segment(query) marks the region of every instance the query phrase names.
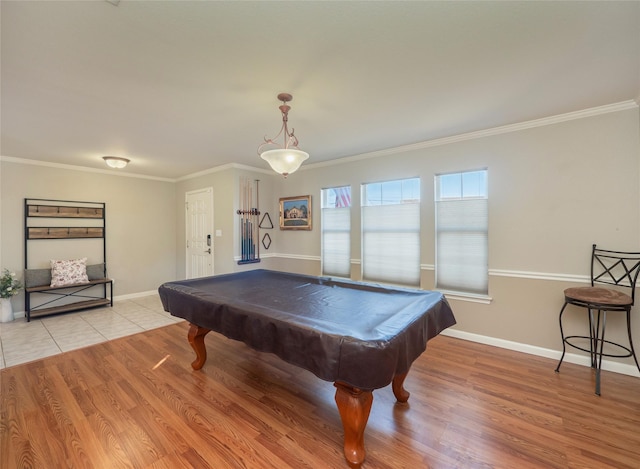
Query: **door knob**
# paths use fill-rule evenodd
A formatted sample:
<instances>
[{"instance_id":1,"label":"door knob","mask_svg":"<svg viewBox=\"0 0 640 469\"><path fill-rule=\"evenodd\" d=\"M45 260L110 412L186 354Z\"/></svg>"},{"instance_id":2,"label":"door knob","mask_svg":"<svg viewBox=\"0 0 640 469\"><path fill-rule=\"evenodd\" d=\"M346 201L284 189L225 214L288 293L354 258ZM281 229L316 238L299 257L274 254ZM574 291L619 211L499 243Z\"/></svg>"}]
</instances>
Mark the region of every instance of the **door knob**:
<instances>
[{"instance_id":1,"label":"door knob","mask_svg":"<svg viewBox=\"0 0 640 469\"><path fill-rule=\"evenodd\" d=\"M204 252L211 254L211 248L210 248L205 251Z\"/></svg>"}]
</instances>

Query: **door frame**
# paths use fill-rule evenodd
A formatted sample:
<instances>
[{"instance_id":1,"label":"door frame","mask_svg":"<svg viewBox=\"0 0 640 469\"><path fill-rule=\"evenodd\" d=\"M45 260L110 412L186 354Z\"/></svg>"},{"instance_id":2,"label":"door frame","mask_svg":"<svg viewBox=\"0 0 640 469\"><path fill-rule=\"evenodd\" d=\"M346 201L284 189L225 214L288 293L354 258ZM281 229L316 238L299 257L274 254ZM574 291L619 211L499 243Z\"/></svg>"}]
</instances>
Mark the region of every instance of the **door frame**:
<instances>
[{"instance_id":1,"label":"door frame","mask_svg":"<svg viewBox=\"0 0 640 469\"><path fill-rule=\"evenodd\" d=\"M209 232L212 238L211 247L212 251L211 256L211 275L213 275L215 271L215 261L214 230L215 225L214 216L214 209L213 204L214 200L213 195L213 188L212 186L185 192L185 278L190 279L190 261L189 248L188 244L190 231L190 219L188 207L189 197L196 194L205 193L209 193L209 211L208 216L210 220Z\"/></svg>"}]
</instances>

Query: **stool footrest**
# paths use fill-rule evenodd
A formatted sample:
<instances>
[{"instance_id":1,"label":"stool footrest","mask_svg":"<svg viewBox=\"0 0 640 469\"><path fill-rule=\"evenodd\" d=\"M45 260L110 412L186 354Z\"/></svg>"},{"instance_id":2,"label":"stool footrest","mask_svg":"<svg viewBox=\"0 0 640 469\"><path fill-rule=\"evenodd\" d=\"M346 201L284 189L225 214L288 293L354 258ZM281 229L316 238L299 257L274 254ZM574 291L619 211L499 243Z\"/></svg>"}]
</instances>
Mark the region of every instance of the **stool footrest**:
<instances>
[{"instance_id":1,"label":"stool footrest","mask_svg":"<svg viewBox=\"0 0 640 469\"><path fill-rule=\"evenodd\" d=\"M597 353L597 355L601 355L607 357L624 358L634 356L630 348L618 343L613 342L608 340L604 340L599 338L595 339L588 336L584 336L572 335L564 338L564 342L568 345L574 348L585 352L592 353ZM583 347L571 342L571 339L580 339L585 340L590 342L595 340L596 344L596 350L598 350L603 342L610 345L618 348L625 351L622 353L613 353L597 352L588 348Z\"/></svg>"}]
</instances>

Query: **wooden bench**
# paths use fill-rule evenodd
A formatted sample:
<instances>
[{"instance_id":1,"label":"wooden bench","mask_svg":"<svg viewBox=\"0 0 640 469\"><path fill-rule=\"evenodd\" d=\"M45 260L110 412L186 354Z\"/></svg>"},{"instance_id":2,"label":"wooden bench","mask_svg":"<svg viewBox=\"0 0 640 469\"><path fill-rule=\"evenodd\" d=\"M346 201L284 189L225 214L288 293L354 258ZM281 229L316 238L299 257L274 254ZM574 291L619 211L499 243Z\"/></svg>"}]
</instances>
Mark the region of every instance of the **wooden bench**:
<instances>
[{"instance_id":1,"label":"wooden bench","mask_svg":"<svg viewBox=\"0 0 640 469\"><path fill-rule=\"evenodd\" d=\"M113 280L104 276L104 264L87 265L87 275L90 280L86 283L75 284L56 287L51 287L51 269L26 269L24 277L25 289L25 314L28 322L33 317L55 314L109 305L113 307ZM33 294L54 295L53 299L45 301L34 307L31 306ZM103 286L101 295L91 294L87 290L100 285ZM75 299L80 299L80 301L62 302L68 298ZM107 296L107 285L109 289L109 296Z\"/></svg>"}]
</instances>

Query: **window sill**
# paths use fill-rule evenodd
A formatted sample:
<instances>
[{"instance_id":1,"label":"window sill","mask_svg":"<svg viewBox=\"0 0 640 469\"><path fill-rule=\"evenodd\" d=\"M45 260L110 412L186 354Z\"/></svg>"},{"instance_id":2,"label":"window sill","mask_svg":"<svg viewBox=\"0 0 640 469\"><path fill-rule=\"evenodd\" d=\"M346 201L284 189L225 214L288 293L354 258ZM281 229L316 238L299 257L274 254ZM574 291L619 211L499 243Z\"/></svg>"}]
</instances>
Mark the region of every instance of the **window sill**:
<instances>
[{"instance_id":1,"label":"window sill","mask_svg":"<svg viewBox=\"0 0 640 469\"><path fill-rule=\"evenodd\" d=\"M443 290L437 290L445 295L448 300L455 300L471 302L483 304L491 304L493 298L489 296L485 295L481 295L469 293Z\"/></svg>"}]
</instances>

